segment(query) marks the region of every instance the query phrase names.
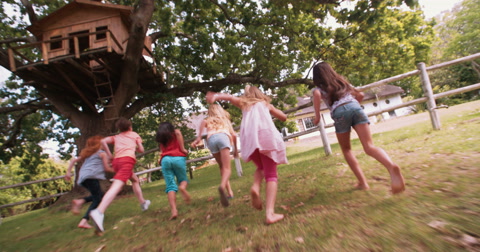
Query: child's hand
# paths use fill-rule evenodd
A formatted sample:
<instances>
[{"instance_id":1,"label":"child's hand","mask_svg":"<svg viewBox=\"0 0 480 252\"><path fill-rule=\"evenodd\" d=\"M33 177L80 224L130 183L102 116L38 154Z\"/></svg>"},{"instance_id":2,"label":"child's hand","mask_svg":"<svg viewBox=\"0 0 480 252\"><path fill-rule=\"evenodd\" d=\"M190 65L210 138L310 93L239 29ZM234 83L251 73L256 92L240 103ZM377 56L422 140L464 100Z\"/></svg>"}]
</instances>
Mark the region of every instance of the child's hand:
<instances>
[{"instance_id":1,"label":"child's hand","mask_svg":"<svg viewBox=\"0 0 480 252\"><path fill-rule=\"evenodd\" d=\"M71 181L71 173L67 171L66 175L65 175L64 179L69 182Z\"/></svg>"},{"instance_id":2,"label":"child's hand","mask_svg":"<svg viewBox=\"0 0 480 252\"><path fill-rule=\"evenodd\" d=\"M206 99L207 103L210 103L211 104L215 102L216 100L216 93L214 92L208 91L206 95Z\"/></svg>"},{"instance_id":3,"label":"child's hand","mask_svg":"<svg viewBox=\"0 0 480 252\"><path fill-rule=\"evenodd\" d=\"M318 126L318 124L320 120L320 118L319 117L315 117L314 121L313 122L315 126Z\"/></svg>"}]
</instances>

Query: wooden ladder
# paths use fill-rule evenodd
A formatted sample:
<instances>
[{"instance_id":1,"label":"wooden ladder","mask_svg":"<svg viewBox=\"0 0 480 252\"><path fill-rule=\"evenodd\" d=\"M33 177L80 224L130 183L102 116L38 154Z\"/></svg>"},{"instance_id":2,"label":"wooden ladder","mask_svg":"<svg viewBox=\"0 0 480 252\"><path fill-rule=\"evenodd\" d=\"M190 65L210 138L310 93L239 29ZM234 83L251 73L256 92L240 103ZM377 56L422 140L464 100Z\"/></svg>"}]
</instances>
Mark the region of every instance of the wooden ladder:
<instances>
[{"instance_id":1,"label":"wooden ladder","mask_svg":"<svg viewBox=\"0 0 480 252\"><path fill-rule=\"evenodd\" d=\"M110 107L115 107L115 99L109 73L104 67L100 68L96 67L97 68L92 68L91 71L93 75L94 84L97 94L98 99L100 104L100 108L99 109L103 108L104 119L107 121L112 120L116 120L119 118L117 114L118 113L106 115L105 110Z\"/></svg>"}]
</instances>

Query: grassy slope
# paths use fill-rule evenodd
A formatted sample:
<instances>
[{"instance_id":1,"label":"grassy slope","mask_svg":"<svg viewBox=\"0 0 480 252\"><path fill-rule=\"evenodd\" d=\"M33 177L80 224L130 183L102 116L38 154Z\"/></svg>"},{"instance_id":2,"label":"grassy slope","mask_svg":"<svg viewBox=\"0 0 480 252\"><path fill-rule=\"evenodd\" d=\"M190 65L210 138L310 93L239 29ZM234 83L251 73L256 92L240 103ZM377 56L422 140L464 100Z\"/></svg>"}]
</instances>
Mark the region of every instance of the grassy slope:
<instances>
[{"instance_id":1,"label":"grassy slope","mask_svg":"<svg viewBox=\"0 0 480 252\"><path fill-rule=\"evenodd\" d=\"M106 213L105 223L106 233L101 237L94 235L93 230L81 230L75 227L80 218L60 209L44 209L4 219L0 227L0 251L94 251L101 248L105 251L333 251L458 251L479 249L480 245L468 245L465 237L470 236L479 240L480 232L480 171L480 102L472 102L441 111L442 131L433 131L430 122L424 122L397 130L374 135L375 144L385 149L402 168L407 182L407 192L393 197L389 192L389 177L387 171L378 163L363 153L359 141L353 139L353 146L371 186L369 191L352 190L355 179L345 162L336 144L332 146L334 154L326 158L322 148L289 147L287 151L290 163L279 167L279 190L277 198L277 211L286 214L286 220L270 226L264 225L264 212L255 210L250 206L248 190L251 184L254 167L251 163L243 164L244 176L239 178L233 169L231 182L236 194L228 209L220 206L216 189L220 180L218 166L213 166L195 171L189 189L193 197L193 204L185 205L178 196L179 220L167 221L170 213L164 190L164 181L143 185L144 195L153 202L148 211L142 213L134 196L130 195L116 199Z\"/></svg>"}]
</instances>

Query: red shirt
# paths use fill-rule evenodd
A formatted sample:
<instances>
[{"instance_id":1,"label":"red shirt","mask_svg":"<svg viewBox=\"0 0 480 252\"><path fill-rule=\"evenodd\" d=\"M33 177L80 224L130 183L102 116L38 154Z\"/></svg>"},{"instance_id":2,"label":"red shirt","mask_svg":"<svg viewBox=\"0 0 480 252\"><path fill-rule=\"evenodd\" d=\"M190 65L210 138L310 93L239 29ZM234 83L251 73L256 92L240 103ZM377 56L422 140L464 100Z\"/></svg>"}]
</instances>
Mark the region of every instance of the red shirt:
<instances>
[{"instance_id":1,"label":"red shirt","mask_svg":"<svg viewBox=\"0 0 480 252\"><path fill-rule=\"evenodd\" d=\"M162 152L161 155L162 157L167 156L181 156L185 157L187 155L181 151L178 141L175 135L173 134L172 133L172 138L170 142L169 142L167 146L164 146L160 144L160 148Z\"/></svg>"}]
</instances>

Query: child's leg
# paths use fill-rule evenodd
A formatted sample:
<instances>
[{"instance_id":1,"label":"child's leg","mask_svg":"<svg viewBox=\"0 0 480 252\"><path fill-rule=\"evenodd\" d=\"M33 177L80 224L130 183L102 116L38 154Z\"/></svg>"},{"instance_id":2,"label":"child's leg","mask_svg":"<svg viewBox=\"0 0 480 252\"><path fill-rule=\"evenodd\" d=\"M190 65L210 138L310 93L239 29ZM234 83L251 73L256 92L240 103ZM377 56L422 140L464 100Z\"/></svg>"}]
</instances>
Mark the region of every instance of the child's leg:
<instances>
[{"instance_id":1,"label":"child's leg","mask_svg":"<svg viewBox=\"0 0 480 252\"><path fill-rule=\"evenodd\" d=\"M189 204L191 199L191 197L187 190L188 182L186 181L182 181L179 186L179 191L180 191L185 202L185 203Z\"/></svg>"},{"instance_id":2,"label":"child's leg","mask_svg":"<svg viewBox=\"0 0 480 252\"><path fill-rule=\"evenodd\" d=\"M251 188L251 196L252 206L258 210L262 210L262 201L260 197L260 193L261 185L262 182L264 177L263 170L263 165L261 159L260 154L258 150L256 150L250 157L257 167L257 168L254 174L254 179L253 184Z\"/></svg>"},{"instance_id":3,"label":"child's leg","mask_svg":"<svg viewBox=\"0 0 480 252\"><path fill-rule=\"evenodd\" d=\"M102 189L101 191L100 181L97 179L87 179L81 184L91 193L91 197L92 205L91 203L83 218L87 220L89 220L89 214L93 209L97 208L102 200L103 194Z\"/></svg>"},{"instance_id":4,"label":"child's leg","mask_svg":"<svg viewBox=\"0 0 480 252\"><path fill-rule=\"evenodd\" d=\"M400 167L393 162L388 155L384 150L378 147L374 146L373 141L368 124L361 124L353 126L356 131L362 144L364 150L366 154L374 158L387 168L390 174L391 178L391 188L393 193L399 193L405 190L405 186L404 179L400 171Z\"/></svg>"},{"instance_id":5,"label":"child's leg","mask_svg":"<svg viewBox=\"0 0 480 252\"><path fill-rule=\"evenodd\" d=\"M221 202L223 206L228 206L229 204L225 191L228 189L231 191L231 188L227 188L229 184L229 179L231 175L230 154L230 149L228 148L222 148L219 153L215 153L214 156L216 157L217 161L219 164L221 176L221 181L220 186L218 190L219 190Z\"/></svg>"},{"instance_id":6,"label":"child's leg","mask_svg":"<svg viewBox=\"0 0 480 252\"><path fill-rule=\"evenodd\" d=\"M144 199L142 191L140 184L140 182L137 175L135 174L134 173L130 179L130 180L132 183L132 189L140 204L146 203L145 202L146 200Z\"/></svg>"},{"instance_id":7,"label":"child's leg","mask_svg":"<svg viewBox=\"0 0 480 252\"><path fill-rule=\"evenodd\" d=\"M283 214L276 214L274 211L275 204L276 200L277 188L277 181L267 181L266 184L266 223L268 224L272 224L281 220L285 217L284 216Z\"/></svg>"},{"instance_id":8,"label":"child's leg","mask_svg":"<svg viewBox=\"0 0 480 252\"><path fill-rule=\"evenodd\" d=\"M167 194L167 196L171 210L171 217L168 219L171 220L176 219L178 215L178 211L176 205L176 192L174 191L169 191Z\"/></svg>"},{"instance_id":9,"label":"child's leg","mask_svg":"<svg viewBox=\"0 0 480 252\"><path fill-rule=\"evenodd\" d=\"M97 208L98 211L103 214L111 203L122 189L125 184L126 183L120 180L114 179L113 183L112 184L109 189L104 196L101 202Z\"/></svg>"},{"instance_id":10,"label":"child's leg","mask_svg":"<svg viewBox=\"0 0 480 252\"><path fill-rule=\"evenodd\" d=\"M277 191L278 184L277 165L272 159L265 155L260 154L263 167L266 184L266 224L272 224L284 218L284 214L276 214L274 210L275 206Z\"/></svg>"},{"instance_id":11,"label":"child's leg","mask_svg":"<svg viewBox=\"0 0 480 252\"><path fill-rule=\"evenodd\" d=\"M350 168L356 177L358 181L358 183L356 186L358 189L365 190L369 189L369 187L365 177L361 168L360 167L358 162L356 158L351 149L350 136L350 132L346 132L344 133L336 133L337 138L343 154L345 159L347 162Z\"/></svg>"},{"instance_id":12,"label":"child's leg","mask_svg":"<svg viewBox=\"0 0 480 252\"><path fill-rule=\"evenodd\" d=\"M87 219L83 218L82 218L78 225L77 224L78 228L81 228L88 229L92 228L91 224L90 226Z\"/></svg>"}]
</instances>

